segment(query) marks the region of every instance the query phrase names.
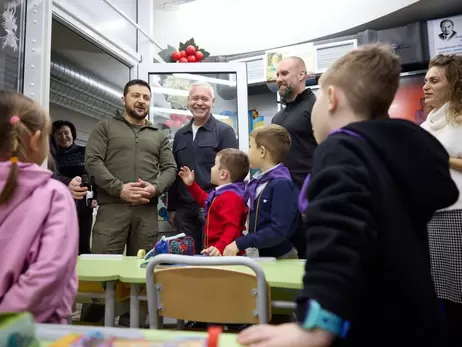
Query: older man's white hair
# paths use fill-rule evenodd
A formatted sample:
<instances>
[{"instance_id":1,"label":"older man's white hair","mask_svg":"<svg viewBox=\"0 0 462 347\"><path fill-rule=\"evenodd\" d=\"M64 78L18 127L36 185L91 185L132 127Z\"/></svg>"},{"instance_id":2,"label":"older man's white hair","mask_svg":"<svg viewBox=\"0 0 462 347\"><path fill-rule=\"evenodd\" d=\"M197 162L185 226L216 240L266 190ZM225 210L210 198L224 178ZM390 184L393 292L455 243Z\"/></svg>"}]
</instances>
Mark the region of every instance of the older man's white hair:
<instances>
[{"instance_id":1,"label":"older man's white hair","mask_svg":"<svg viewBox=\"0 0 462 347\"><path fill-rule=\"evenodd\" d=\"M215 99L215 95L214 88L208 83L204 81L196 81L190 86L188 98L190 96L191 92L194 88L200 87L204 87L208 88L212 97L212 99Z\"/></svg>"}]
</instances>

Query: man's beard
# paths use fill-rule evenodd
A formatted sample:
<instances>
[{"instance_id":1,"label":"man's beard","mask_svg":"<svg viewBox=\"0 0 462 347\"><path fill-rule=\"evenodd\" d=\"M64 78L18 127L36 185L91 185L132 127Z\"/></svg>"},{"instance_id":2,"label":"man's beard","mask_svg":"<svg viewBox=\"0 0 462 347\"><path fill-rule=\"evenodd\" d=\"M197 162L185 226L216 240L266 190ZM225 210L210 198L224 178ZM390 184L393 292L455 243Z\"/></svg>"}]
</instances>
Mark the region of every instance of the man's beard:
<instances>
[{"instance_id":1,"label":"man's beard","mask_svg":"<svg viewBox=\"0 0 462 347\"><path fill-rule=\"evenodd\" d=\"M286 88L284 90L278 89L279 94L282 99L291 99L293 96L295 92L295 88L293 86L289 85L285 85Z\"/></svg>"},{"instance_id":2,"label":"man's beard","mask_svg":"<svg viewBox=\"0 0 462 347\"><path fill-rule=\"evenodd\" d=\"M134 118L139 119L143 119L147 116L148 112L149 111L147 111L141 115L138 113L137 113L135 108L130 108L129 106L125 106L125 110L127 114Z\"/></svg>"}]
</instances>

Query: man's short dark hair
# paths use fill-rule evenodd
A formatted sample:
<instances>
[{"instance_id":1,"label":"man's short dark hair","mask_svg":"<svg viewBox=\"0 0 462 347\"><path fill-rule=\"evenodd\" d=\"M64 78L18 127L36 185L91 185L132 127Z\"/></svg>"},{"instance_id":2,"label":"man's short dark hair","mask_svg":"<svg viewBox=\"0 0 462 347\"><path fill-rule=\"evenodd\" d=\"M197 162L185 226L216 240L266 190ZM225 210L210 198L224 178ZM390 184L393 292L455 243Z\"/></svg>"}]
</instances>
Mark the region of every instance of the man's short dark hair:
<instances>
[{"instance_id":1,"label":"man's short dark hair","mask_svg":"<svg viewBox=\"0 0 462 347\"><path fill-rule=\"evenodd\" d=\"M70 130L74 141L76 141L77 137L77 133L75 125L71 122L66 120L57 120L52 123L52 135L54 136L56 132L57 131L63 127L65 126L69 127Z\"/></svg>"},{"instance_id":2,"label":"man's short dark hair","mask_svg":"<svg viewBox=\"0 0 462 347\"><path fill-rule=\"evenodd\" d=\"M449 22L452 26L453 28L454 26L454 22L450 19L445 19L441 21L440 24L440 28L442 28L442 26L445 22Z\"/></svg>"},{"instance_id":3,"label":"man's short dark hair","mask_svg":"<svg viewBox=\"0 0 462 347\"><path fill-rule=\"evenodd\" d=\"M140 79L133 79L126 84L124 88L124 95L125 97L128 93L130 87L136 85L144 86L147 87L150 92L151 92L150 84L145 81Z\"/></svg>"}]
</instances>

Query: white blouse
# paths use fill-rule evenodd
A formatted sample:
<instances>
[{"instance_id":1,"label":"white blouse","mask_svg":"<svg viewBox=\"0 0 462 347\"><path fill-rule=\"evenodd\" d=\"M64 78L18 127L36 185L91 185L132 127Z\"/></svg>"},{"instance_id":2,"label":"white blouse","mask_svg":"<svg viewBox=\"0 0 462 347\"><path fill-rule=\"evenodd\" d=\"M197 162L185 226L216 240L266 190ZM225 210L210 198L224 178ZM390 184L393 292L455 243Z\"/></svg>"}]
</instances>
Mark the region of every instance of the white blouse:
<instances>
[{"instance_id":1,"label":"white blouse","mask_svg":"<svg viewBox=\"0 0 462 347\"><path fill-rule=\"evenodd\" d=\"M462 158L462 124L454 124L447 119L446 112L448 104L446 104L436 110L432 110L429 114L426 121L420 125L437 138L447 151L452 158ZM462 172L451 168L450 171L451 175L458 188L460 193L462 193ZM453 205L443 210L449 210L462 209L462 196L459 196L458 201Z\"/></svg>"}]
</instances>

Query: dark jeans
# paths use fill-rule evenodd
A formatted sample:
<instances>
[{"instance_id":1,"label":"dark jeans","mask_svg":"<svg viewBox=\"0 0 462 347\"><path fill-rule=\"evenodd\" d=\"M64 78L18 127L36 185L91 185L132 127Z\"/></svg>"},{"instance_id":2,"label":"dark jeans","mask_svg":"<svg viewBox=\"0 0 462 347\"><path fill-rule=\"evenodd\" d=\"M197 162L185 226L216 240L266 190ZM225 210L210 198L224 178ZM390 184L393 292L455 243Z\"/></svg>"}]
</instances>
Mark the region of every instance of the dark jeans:
<instances>
[{"instance_id":1,"label":"dark jeans","mask_svg":"<svg viewBox=\"0 0 462 347\"><path fill-rule=\"evenodd\" d=\"M92 227L93 215L93 209L84 207L78 210L79 232L79 254L91 254L90 245L90 240Z\"/></svg>"},{"instance_id":2,"label":"dark jeans","mask_svg":"<svg viewBox=\"0 0 462 347\"><path fill-rule=\"evenodd\" d=\"M183 233L193 238L195 243L195 250L197 255L202 251L203 247L203 236L205 223L205 219L204 210L196 206L192 206L188 207L181 207L175 211L174 223L176 228L178 232Z\"/></svg>"}]
</instances>

